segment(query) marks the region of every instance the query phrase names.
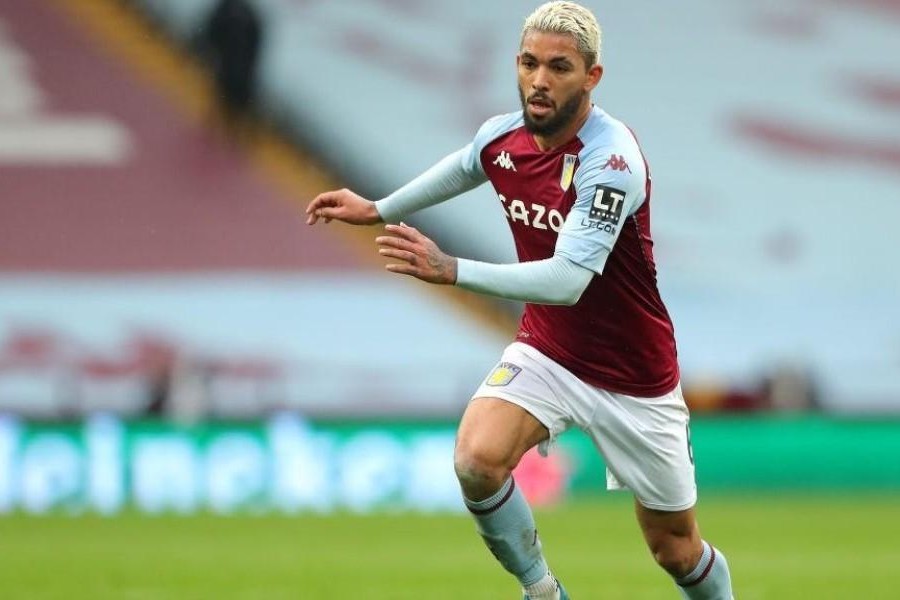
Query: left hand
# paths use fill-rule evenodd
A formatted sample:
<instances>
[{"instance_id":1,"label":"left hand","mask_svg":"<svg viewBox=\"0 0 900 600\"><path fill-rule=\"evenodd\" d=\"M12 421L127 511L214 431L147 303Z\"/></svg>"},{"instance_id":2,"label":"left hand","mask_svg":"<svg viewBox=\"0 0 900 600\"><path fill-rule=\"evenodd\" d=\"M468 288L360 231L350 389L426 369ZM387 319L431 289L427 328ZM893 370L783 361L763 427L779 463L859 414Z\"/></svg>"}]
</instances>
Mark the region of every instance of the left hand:
<instances>
[{"instance_id":1,"label":"left hand","mask_svg":"<svg viewBox=\"0 0 900 600\"><path fill-rule=\"evenodd\" d=\"M387 270L396 273L410 275L426 282L438 284L455 284L457 276L457 259L442 252L434 242L414 228L404 224L396 225L389 224L385 228L387 235L377 237L375 241L380 246L379 255L402 261L398 263L390 263L385 266Z\"/></svg>"}]
</instances>

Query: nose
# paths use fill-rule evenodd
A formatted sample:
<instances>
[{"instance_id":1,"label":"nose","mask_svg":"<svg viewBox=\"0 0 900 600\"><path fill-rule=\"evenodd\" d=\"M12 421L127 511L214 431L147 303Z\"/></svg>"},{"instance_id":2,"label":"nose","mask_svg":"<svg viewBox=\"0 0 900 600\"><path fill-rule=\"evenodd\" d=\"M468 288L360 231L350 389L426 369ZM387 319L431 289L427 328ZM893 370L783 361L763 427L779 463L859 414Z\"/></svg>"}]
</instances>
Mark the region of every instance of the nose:
<instances>
[{"instance_id":1,"label":"nose","mask_svg":"<svg viewBox=\"0 0 900 600\"><path fill-rule=\"evenodd\" d=\"M532 81L532 88L537 91L545 91L549 89L549 72L547 68L543 66L539 66L534 73Z\"/></svg>"}]
</instances>

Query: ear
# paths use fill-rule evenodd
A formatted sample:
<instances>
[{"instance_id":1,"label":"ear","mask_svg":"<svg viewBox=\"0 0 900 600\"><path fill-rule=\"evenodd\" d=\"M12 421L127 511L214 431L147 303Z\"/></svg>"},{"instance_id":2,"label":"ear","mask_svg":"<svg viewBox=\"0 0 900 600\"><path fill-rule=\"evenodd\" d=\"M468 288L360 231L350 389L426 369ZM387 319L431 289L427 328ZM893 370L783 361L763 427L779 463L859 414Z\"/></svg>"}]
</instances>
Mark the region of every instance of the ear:
<instances>
[{"instance_id":1,"label":"ear","mask_svg":"<svg viewBox=\"0 0 900 600\"><path fill-rule=\"evenodd\" d=\"M599 83L603 75L604 70L602 65L596 64L588 69L585 84L585 91L591 92Z\"/></svg>"}]
</instances>

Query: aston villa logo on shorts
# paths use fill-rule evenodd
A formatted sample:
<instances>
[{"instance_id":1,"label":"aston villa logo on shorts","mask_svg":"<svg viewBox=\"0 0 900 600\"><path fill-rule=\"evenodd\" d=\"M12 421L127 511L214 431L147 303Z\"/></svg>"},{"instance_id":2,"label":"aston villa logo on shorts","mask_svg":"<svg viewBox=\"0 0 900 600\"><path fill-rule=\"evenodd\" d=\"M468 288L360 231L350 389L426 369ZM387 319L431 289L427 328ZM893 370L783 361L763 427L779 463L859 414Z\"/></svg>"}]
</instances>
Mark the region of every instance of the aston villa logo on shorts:
<instances>
[{"instance_id":1,"label":"aston villa logo on shorts","mask_svg":"<svg viewBox=\"0 0 900 600\"><path fill-rule=\"evenodd\" d=\"M506 386L521 372L522 368L509 362L500 362L487 378L485 383L489 386Z\"/></svg>"},{"instance_id":2,"label":"aston villa logo on shorts","mask_svg":"<svg viewBox=\"0 0 900 600\"><path fill-rule=\"evenodd\" d=\"M564 192L568 190L573 179L574 172L577 155L564 154L563 166L560 179L560 186Z\"/></svg>"}]
</instances>

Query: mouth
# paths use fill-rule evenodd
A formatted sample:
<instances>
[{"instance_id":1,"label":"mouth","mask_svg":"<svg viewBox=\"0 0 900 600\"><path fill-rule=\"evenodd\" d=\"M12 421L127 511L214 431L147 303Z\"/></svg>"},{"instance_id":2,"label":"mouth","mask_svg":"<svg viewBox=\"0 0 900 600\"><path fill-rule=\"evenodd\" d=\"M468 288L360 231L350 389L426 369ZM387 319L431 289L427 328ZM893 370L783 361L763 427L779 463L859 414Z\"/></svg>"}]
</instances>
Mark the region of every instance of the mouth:
<instances>
[{"instance_id":1,"label":"mouth","mask_svg":"<svg viewBox=\"0 0 900 600\"><path fill-rule=\"evenodd\" d=\"M534 116L540 117L548 115L554 108L552 101L544 97L533 97L528 100L528 106L531 114Z\"/></svg>"}]
</instances>

